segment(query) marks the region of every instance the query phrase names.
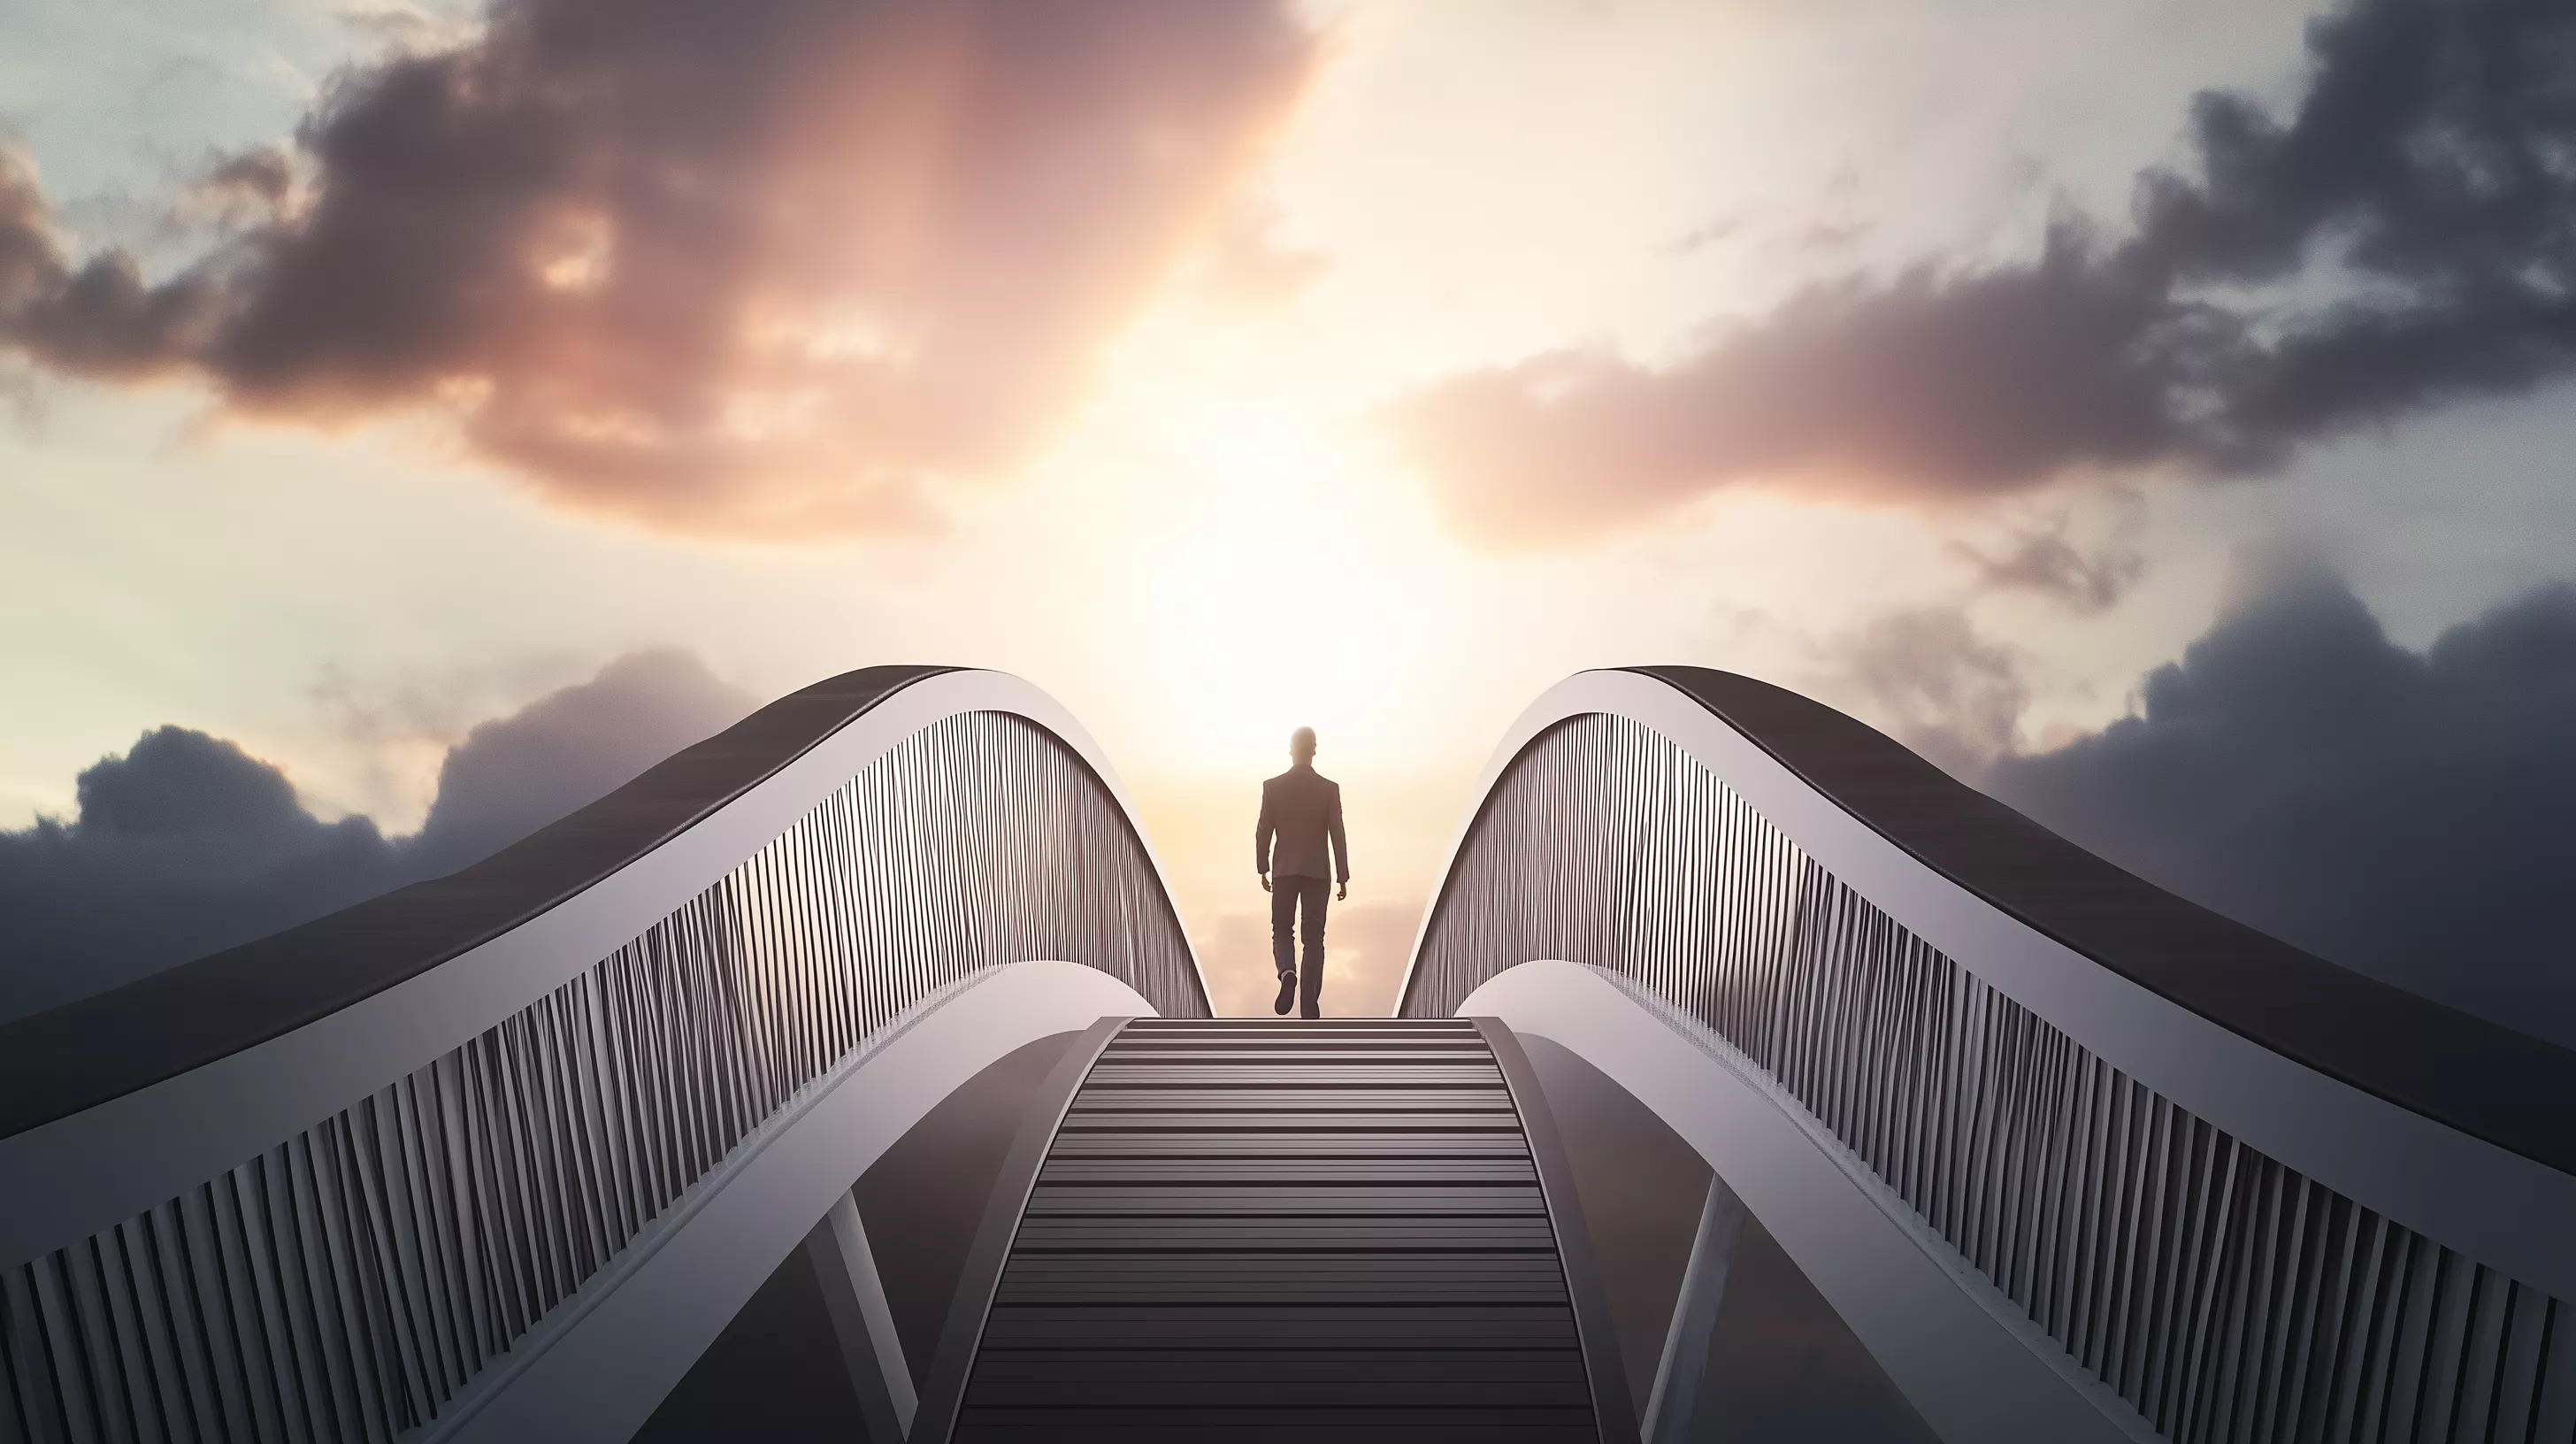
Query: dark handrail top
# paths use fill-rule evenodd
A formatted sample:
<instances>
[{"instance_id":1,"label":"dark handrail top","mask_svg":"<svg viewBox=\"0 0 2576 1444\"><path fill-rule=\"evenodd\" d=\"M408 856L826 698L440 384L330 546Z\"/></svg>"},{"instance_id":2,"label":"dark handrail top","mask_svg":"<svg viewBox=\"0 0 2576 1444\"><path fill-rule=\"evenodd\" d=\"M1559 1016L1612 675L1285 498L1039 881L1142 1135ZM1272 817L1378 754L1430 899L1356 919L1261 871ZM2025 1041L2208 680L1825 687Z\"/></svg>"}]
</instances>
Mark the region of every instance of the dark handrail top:
<instances>
[{"instance_id":1,"label":"dark handrail top","mask_svg":"<svg viewBox=\"0 0 2576 1444\"><path fill-rule=\"evenodd\" d=\"M1799 694L1742 676L1701 667L1651 666L1619 669L1657 678L1688 695L1845 811L1934 870L2022 922L2121 976L2250 1040L2397 1105L2562 1172L2576 1173L2576 1053L2336 965L2167 892L2109 863L1953 777L1875 729Z\"/></svg>"},{"instance_id":2,"label":"dark handrail top","mask_svg":"<svg viewBox=\"0 0 2576 1444\"><path fill-rule=\"evenodd\" d=\"M0 1137L12 1136L257 1045L419 975L541 914L646 854L766 779L907 685L956 668L892 664L850 671L781 698L726 730L668 758L600 800L453 874L411 884L317 919L0 1026Z\"/></svg>"}]
</instances>

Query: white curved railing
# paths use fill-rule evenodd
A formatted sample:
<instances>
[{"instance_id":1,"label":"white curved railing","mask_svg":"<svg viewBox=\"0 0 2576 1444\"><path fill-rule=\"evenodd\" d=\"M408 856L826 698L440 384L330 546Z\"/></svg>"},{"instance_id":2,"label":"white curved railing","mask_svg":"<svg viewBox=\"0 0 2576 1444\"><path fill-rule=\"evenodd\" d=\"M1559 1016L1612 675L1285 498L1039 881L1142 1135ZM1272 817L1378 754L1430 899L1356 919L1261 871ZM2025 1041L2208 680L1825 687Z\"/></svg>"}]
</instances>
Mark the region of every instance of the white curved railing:
<instances>
[{"instance_id":1,"label":"white curved railing","mask_svg":"<svg viewBox=\"0 0 2576 1444\"><path fill-rule=\"evenodd\" d=\"M1043 693L997 673L884 668L790 697L589 810L460 875L0 1031L1 1083L17 1086L0 1174L0 1439L375 1438L450 1426L491 1402L494 1378L519 1376L621 1283L652 1276L685 1219L707 1208L793 1221L790 1244L829 1202L803 1198L826 1175L840 1188L955 1079L1030 1038L1121 1011L1206 1016L1205 987L1132 814L1094 743ZM242 1014L183 1034L168 1066L147 1057L91 1067L97 1053L194 997ZM689 1360L695 1348L630 1305L594 1334ZM515 1416L521 1425L582 1394L560 1368ZM436 934L447 917L459 943L414 961L375 955ZM334 954L374 981L356 998L326 975ZM858 1076L894 1101L852 1120ZM696 1308L701 1346L732 1310ZM494 927L475 920L494 895L517 910ZM609 836L632 815L658 820L632 840ZM739 1286L746 1295L780 1256L773 1248ZM551 867L525 907L506 895Z\"/></svg>"},{"instance_id":2,"label":"white curved railing","mask_svg":"<svg viewBox=\"0 0 2576 1444\"><path fill-rule=\"evenodd\" d=\"M1674 672L1581 674L1542 696L1503 741L1434 896L1402 995L1405 1016L1485 1011L1573 1048L1658 1110L1770 1226L1932 1424L1947 1436L2566 1440L2576 1431L2576 1196L2561 1110L2576 1097L2576 1057L2339 973L2118 875L1975 795L1847 719L1738 678ZM1740 698L1753 722L1724 715L1710 698Z\"/></svg>"}]
</instances>

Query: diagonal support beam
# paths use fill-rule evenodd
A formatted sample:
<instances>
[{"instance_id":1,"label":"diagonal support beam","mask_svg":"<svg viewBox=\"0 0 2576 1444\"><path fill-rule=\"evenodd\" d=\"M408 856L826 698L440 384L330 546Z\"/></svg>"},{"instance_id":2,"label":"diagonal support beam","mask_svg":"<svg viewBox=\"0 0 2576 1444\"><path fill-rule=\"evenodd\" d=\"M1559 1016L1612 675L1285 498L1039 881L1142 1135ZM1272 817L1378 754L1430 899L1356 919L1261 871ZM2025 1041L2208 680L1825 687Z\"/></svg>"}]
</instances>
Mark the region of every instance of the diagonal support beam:
<instances>
[{"instance_id":1,"label":"diagonal support beam","mask_svg":"<svg viewBox=\"0 0 2576 1444\"><path fill-rule=\"evenodd\" d=\"M1713 1331L1723 1299L1735 1245L1748 1212L1743 1202L1713 1171L1643 1419L1642 1434L1647 1444L1685 1444L1694 1437Z\"/></svg>"},{"instance_id":2,"label":"diagonal support beam","mask_svg":"<svg viewBox=\"0 0 2576 1444\"><path fill-rule=\"evenodd\" d=\"M917 1407L917 1395L863 1223L851 1192L845 1191L805 1239L805 1248L819 1285L872 1442L898 1444L908 1436Z\"/></svg>"}]
</instances>

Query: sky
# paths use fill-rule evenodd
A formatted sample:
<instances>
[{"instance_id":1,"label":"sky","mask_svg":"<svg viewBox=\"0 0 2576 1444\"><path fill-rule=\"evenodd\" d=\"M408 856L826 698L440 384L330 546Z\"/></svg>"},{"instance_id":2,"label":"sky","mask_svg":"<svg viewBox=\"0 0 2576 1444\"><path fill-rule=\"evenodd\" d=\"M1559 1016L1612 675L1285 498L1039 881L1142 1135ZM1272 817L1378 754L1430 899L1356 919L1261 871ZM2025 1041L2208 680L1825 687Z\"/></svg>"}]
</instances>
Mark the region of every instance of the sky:
<instances>
[{"instance_id":1,"label":"sky","mask_svg":"<svg viewBox=\"0 0 2576 1444\"><path fill-rule=\"evenodd\" d=\"M1760 675L1844 707L2117 862L2346 964L2549 1035L2576 1040L2576 982L2546 906L2576 862L2560 821L2576 798L2576 488L2576 22L2544 0L1945 0L1464 0L1382 3L537 0L0 0L0 900L0 1014L46 1005L450 865L783 692L857 665L933 660L1016 672L1081 717L1130 787L1225 1012L1267 999L1266 913L1246 848L1261 780L1305 724L1346 796L1355 884L1332 916L1328 1011L1382 1012L1488 752L1529 699L1582 667L1682 661Z\"/></svg>"}]
</instances>

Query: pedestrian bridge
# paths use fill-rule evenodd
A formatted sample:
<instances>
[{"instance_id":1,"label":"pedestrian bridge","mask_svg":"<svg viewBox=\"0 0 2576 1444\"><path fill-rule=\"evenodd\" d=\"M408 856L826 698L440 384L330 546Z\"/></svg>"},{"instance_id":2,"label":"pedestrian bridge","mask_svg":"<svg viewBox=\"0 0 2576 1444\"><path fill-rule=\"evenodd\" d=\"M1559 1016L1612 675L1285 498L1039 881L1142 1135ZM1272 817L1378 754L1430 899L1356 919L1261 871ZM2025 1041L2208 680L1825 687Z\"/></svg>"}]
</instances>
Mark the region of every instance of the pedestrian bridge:
<instances>
[{"instance_id":1,"label":"pedestrian bridge","mask_svg":"<svg viewBox=\"0 0 2576 1444\"><path fill-rule=\"evenodd\" d=\"M1135 818L1098 748L1054 702L1006 675L877 667L801 691L475 867L0 1029L0 1440L1111 1439L2576 1441L2576 1056L2347 973L2155 890L2019 818L1847 717L1750 679L1684 667L1579 674L1537 700L1498 748L1427 912L1393 1020L1218 1020Z\"/></svg>"}]
</instances>

